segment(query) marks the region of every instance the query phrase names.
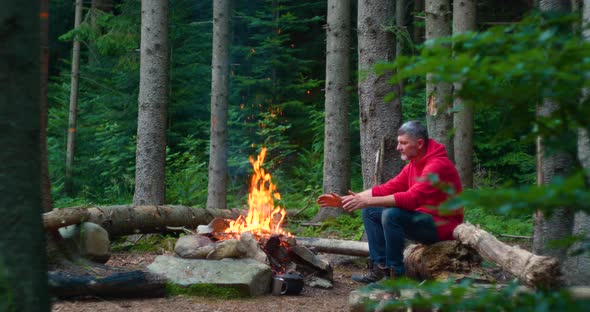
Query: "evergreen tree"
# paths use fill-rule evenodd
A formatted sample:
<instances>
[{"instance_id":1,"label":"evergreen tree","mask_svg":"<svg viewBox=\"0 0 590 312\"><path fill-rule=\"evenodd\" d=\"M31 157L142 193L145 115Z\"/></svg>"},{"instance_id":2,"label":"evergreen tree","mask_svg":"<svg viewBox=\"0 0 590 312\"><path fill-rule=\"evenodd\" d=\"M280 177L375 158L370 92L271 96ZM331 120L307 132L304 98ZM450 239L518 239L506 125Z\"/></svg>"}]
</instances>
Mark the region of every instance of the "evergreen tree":
<instances>
[{"instance_id":1,"label":"evergreen tree","mask_svg":"<svg viewBox=\"0 0 590 312\"><path fill-rule=\"evenodd\" d=\"M41 198L42 185L41 180L40 103L41 71L40 50L41 46L40 33L46 34L46 28L42 32L40 18L46 21L49 12L40 10L40 1L15 2L11 1L1 1L0 31L3 35L3 44L0 48L0 70L3 74L3 82L0 86L0 126L3 132L1 138L3 147L0 153L0 206L2 234L0 240L0 311L50 311L47 281L47 268L41 216L43 210Z\"/></svg>"},{"instance_id":2,"label":"evergreen tree","mask_svg":"<svg viewBox=\"0 0 590 312\"><path fill-rule=\"evenodd\" d=\"M136 164L134 205L160 205L165 203L166 126L167 122L169 65L168 24L168 2L156 0L142 0L142 17L140 74L138 108L138 118Z\"/></svg>"},{"instance_id":3,"label":"evergreen tree","mask_svg":"<svg viewBox=\"0 0 590 312\"><path fill-rule=\"evenodd\" d=\"M220 0L214 1L213 18L213 35L211 99L211 114L209 160L207 208L215 208L226 209L227 179L228 172L227 169L227 134L227 123L229 88L229 66L230 58L229 54L231 38L231 0Z\"/></svg>"}]
</instances>

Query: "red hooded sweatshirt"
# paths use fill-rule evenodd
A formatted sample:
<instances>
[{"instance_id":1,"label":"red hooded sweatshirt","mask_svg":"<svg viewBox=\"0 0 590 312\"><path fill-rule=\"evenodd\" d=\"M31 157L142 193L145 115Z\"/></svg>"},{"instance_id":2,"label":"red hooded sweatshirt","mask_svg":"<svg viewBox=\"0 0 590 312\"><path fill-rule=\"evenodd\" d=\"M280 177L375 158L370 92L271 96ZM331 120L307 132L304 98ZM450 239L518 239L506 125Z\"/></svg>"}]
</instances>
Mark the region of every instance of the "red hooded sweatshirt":
<instances>
[{"instance_id":1,"label":"red hooded sweatshirt","mask_svg":"<svg viewBox=\"0 0 590 312\"><path fill-rule=\"evenodd\" d=\"M432 215L436 225L439 240L453 240L453 231L457 225L463 222L463 208L446 212L439 212L437 207L450 196L447 193L431 184L428 178L429 175L437 175L440 182L453 187L457 194L462 191L459 175L454 165L447 156L445 146L429 138L426 154L417 161L411 160L397 176L383 184L372 188L373 197L393 195L395 199L395 206L402 209L424 213Z\"/></svg>"}]
</instances>

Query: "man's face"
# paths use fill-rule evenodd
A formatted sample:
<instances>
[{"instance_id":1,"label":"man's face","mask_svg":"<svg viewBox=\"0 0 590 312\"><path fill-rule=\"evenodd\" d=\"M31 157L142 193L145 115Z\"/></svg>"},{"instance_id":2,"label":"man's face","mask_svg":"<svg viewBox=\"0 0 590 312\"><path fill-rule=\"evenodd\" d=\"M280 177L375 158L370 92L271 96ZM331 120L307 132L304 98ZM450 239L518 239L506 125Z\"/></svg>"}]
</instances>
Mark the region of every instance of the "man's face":
<instances>
[{"instance_id":1,"label":"man's face","mask_svg":"<svg viewBox=\"0 0 590 312\"><path fill-rule=\"evenodd\" d=\"M422 149L424 145L424 140L420 139L416 140L406 134L397 136L398 145L397 143L397 149L401 155L401 159L405 161L408 160L412 160L419 156Z\"/></svg>"}]
</instances>

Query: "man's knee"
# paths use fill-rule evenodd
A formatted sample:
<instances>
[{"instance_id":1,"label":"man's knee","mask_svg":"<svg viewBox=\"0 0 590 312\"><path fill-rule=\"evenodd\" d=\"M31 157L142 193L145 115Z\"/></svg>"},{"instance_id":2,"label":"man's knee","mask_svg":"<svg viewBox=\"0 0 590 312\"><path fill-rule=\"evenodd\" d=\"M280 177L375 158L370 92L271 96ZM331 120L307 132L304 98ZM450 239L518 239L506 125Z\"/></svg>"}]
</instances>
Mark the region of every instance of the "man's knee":
<instances>
[{"instance_id":1,"label":"man's knee","mask_svg":"<svg viewBox=\"0 0 590 312\"><path fill-rule=\"evenodd\" d=\"M383 208L377 207L372 207L368 208L362 209L361 215L364 221L366 219L370 219L375 222L379 222L381 220Z\"/></svg>"},{"instance_id":2,"label":"man's knee","mask_svg":"<svg viewBox=\"0 0 590 312\"><path fill-rule=\"evenodd\" d=\"M403 210L399 208L389 208L384 210L382 214L382 222L383 224L388 223L399 223L397 224L404 222L407 217L407 213Z\"/></svg>"}]
</instances>

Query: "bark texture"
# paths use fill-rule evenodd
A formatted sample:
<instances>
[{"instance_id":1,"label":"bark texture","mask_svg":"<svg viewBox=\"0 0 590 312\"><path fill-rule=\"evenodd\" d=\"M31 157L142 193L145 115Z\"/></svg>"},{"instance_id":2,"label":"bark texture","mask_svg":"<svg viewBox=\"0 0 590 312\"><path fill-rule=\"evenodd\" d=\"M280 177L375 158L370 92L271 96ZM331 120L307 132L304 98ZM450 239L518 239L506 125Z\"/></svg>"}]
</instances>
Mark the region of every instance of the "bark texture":
<instances>
[{"instance_id":1,"label":"bark texture","mask_svg":"<svg viewBox=\"0 0 590 312\"><path fill-rule=\"evenodd\" d=\"M404 263L407 276L419 280L444 280L453 275L464 274L469 274L473 271L480 271L481 263L481 258L474 249L466 246L457 241L443 241L432 245L412 244L405 248L404 253Z\"/></svg>"},{"instance_id":2,"label":"bark texture","mask_svg":"<svg viewBox=\"0 0 590 312\"><path fill-rule=\"evenodd\" d=\"M401 34L403 33L407 33L406 21L407 5L407 0L395 0L395 16L396 28L397 28L395 41L396 45L395 51L396 57L403 55L407 42L406 37ZM400 96L403 96L404 92L404 81L400 81L399 86Z\"/></svg>"},{"instance_id":3,"label":"bark texture","mask_svg":"<svg viewBox=\"0 0 590 312\"><path fill-rule=\"evenodd\" d=\"M453 153L456 167L461 179L463 188L469 188L473 187L473 163L472 159L473 155L473 106L465 104L461 98L455 98L453 106L460 110L454 116L454 122L455 132L453 145L454 151ZM475 0L457 0L453 2L453 35L471 31L476 31L476 4ZM455 92L461 89L461 83L454 83L454 88Z\"/></svg>"},{"instance_id":4,"label":"bark texture","mask_svg":"<svg viewBox=\"0 0 590 312\"><path fill-rule=\"evenodd\" d=\"M79 83L80 53L80 42L76 35L73 42L71 68L71 80L69 104L67 146L66 157L65 190L66 194L72 196L73 194L72 176L75 146L77 115ZM75 15L74 30L80 27L82 16L83 4L83 0L76 0L75 7Z\"/></svg>"},{"instance_id":5,"label":"bark texture","mask_svg":"<svg viewBox=\"0 0 590 312\"><path fill-rule=\"evenodd\" d=\"M345 255L364 257L368 257L369 253L368 243L366 242L343 240L319 238L297 237L296 239L298 244L315 249L316 251L321 252Z\"/></svg>"},{"instance_id":6,"label":"bark texture","mask_svg":"<svg viewBox=\"0 0 590 312\"><path fill-rule=\"evenodd\" d=\"M453 154L454 150L453 145L453 140L451 136L451 131L453 127L453 117L449 112L450 101L452 89L452 84L448 83L432 83L432 74L427 74L426 91L427 100L426 107L427 125L429 136L444 145L450 159L454 160ZM451 26L450 22L451 14L450 0L425 0L425 16L426 40L438 38L451 35ZM449 57L451 57L451 50L449 46Z\"/></svg>"},{"instance_id":7,"label":"bark texture","mask_svg":"<svg viewBox=\"0 0 590 312\"><path fill-rule=\"evenodd\" d=\"M165 164L166 142L166 120L168 100L168 69L169 65L168 52L168 1L152 0L142 0L141 18L140 79L138 105L138 118L136 164L134 203L138 205L156 205L165 203Z\"/></svg>"},{"instance_id":8,"label":"bark texture","mask_svg":"<svg viewBox=\"0 0 590 312\"><path fill-rule=\"evenodd\" d=\"M83 208L70 208L56 209L43 215L43 224L46 230L54 230L69 225L84 222L90 222L95 223L105 228L111 237L125 235L154 233L166 231L166 227L179 227L183 226L195 229L198 225L209 224L214 218L235 219L239 216L239 212L234 210L193 208L185 206L144 206L120 205L118 206L102 206Z\"/></svg>"},{"instance_id":9,"label":"bark texture","mask_svg":"<svg viewBox=\"0 0 590 312\"><path fill-rule=\"evenodd\" d=\"M590 285L590 254L587 250L584 254L575 256L569 256L563 264L563 268L566 284L571 285ZM586 188L590 187L590 139L587 127L578 129L578 144L577 156L581 165L586 171ZM577 212L574 216L572 235L582 235L588 242L590 239L590 216L583 212ZM587 27L590 23L590 0L583 1L583 24ZM590 40L590 30L586 28L583 33L584 40ZM586 100L590 94L590 90L586 89L583 92L583 96L582 100ZM581 247L581 243L575 243L569 251L575 251Z\"/></svg>"},{"instance_id":10,"label":"bark texture","mask_svg":"<svg viewBox=\"0 0 590 312\"><path fill-rule=\"evenodd\" d=\"M535 254L555 257L562 263L567 259L567 252L566 248L556 248L548 245L550 242L571 236L574 216L573 212L567 207L556 207L552 213L551 217L546 217L539 211L535 213L534 220L533 251ZM566 176L573 164L571 157L566 152L560 151L549 151L544 148L542 139L537 139L538 167L538 184L549 184L553 178L559 176ZM571 11L571 4L569 0L552 0L554 1L541 0L538 4L540 11L555 11L566 13ZM543 117L549 116L559 107L559 103L551 99L544 99L537 111L538 116Z\"/></svg>"},{"instance_id":11,"label":"bark texture","mask_svg":"<svg viewBox=\"0 0 590 312\"><path fill-rule=\"evenodd\" d=\"M115 272L106 276L94 276L86 274L83 275L64 272L53 272L49 273L50 291L51 295L60 298L67 298L85 296L91 296L101 298L128 298L132 297L141 298L166 297L166 280L164 277L147 272L141 271L131 271L129 272Z\"/></svg>"},{"instance_id":12,"label":"bark texture","mask_svg":"<svg viewBox=\"0 0 590 312\"><path fill-rule=\"evenodd\" d=\"M454 237L463 243L475 249L483 258L496 264L517 277L526 285L535 287L554 288L560 285L561 281L560 278L561 274L558 260L552 257L540 256L531 253L516 246L510 246L503 243L490 234L470 224L460 224L454 231Z\"/></svg>"},{"instance_id":13,"label":"bark texture","mask_svg":"<svg viewBox=\"0 0 590 312\"><path fill-rule=\"evenodd\" d=\"M386 76L377 76L372 69L373 65L381 61L393 61L395 44L393 34L384 30L383 26L390 24L394 14L394 2L384 0L359 0L358 5L358 68L361 76L359 80L358 91L360 110L360 132L363 184L365 189L388 180L394 176L400 171L402 163L396 150L397 140L397 130L401 126L402 120L401 102L399 96L388 102L384 101L384 97L390 93L400 94L399 86L388 84ZM375 169L378 163L375 155L381 150L379 161L383 164L379 171Z\"/></svg>"},{"instance_id":14,"label":"bark texture","mask_svg":"<svg viewBox=\"0 0 590 312\"><path fill-rule=\"evenodd\" d=\"M53 204L50 189L50 182L48 164L47 135L48 113L47 89L49 70L49 15L49 0L40 0L40 26L41 56L41 87L40 110L40 140L41 148L40 152L41 162L41 198L43 211L46 212L51 210Z\"/></svg>"},{"instance_id":15,"label":"bark texture","mask_svg":"<svg viewBox=\"0 0 590 312\"><path fill-rule=\"evenodd\" d=\"M333 192L337 194L346 194L350 187L350 141L349 114L350 98L348 89L350 78L350 44L351 40L350 29L350 23L351 5L350 0L329 0L328 5L326 35L327 35L326 56L325 113L325 126L323 172L323 193ZM311 222L320 222L344 213L343 209L339 208L332 209L320 209Z\"/></svg>"},{"instance_id":16,"label":"bark texture","mask_svg":"<svg viewBox=\"0 0 590 312\"><path fill-rule=\"evenodd\" d=\"M208 173L208 187L207 208L226 208L227 184L228 167L227 164L227 128L228 108L229 86L229 66L230 58L229 51L231 31L231 0L219 0L213 2L213 40L212 63L211 106L210 145L210 149Z\"/></svg>"},{"instance_id":17,"label":"bark texture","mask_svg":"<svg viewBox=\"0 0 590 312\"><path fill-rule=\"evenodd\" d=\"M418 14L419 13L424 12L425 6L425 0L414 0L414 4L413 11L415 11L412 26L412 30L413 42L416 46L424 42L425 33L425 27L419 26L423 21Z\"/></svg>"},{"instance_id":18,"label":"bark texture","mask_svg":"<svg viewBox=\"0 0 590 312\"><path fill-rule=\"evenodd\" d=\"M406 273L408 277L416 279L443 279L452 275L461 274L468 274L477 269L481 263L481 259L473 249L465 246L456 241L444 241L431 245L411 244L404 249L404 264L406 268ZM368 257L369 253L368 243L364 242L332 239L296 237L297 244L302 245L320 252L330 253L363 257Z\"/></svg>"},{"instance_id":19,"label":"bark texture","mask_svg":"<svg viewBox=\"0 0 590 312\"><path fill-rule=\"evenodd\" d=\"M17 311L50 311L50 306L47 291L47 266L45 252L45 244L40 217L42 211L41 192L41 170L40 113L41 61L40 18L44 24L49 12L40 10L40 1L3 1L0 13L0 70L0 123L2 148L0 154L0 227L2 231L0 238L0 310Z\"/></svg>"}]
</instances>

